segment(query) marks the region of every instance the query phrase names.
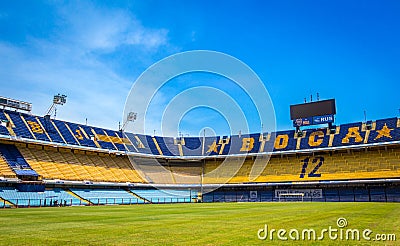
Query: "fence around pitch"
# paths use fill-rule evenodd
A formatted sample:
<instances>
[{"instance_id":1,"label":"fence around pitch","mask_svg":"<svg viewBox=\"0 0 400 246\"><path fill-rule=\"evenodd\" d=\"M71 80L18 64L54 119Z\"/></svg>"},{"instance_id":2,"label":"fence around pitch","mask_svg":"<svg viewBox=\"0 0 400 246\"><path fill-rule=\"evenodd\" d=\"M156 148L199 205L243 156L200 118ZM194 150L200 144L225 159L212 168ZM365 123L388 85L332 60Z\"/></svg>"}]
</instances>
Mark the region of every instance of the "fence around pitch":
<instances>
[{"instance_id":1,"label":"fence around pitch","mask_svg":"<svg viewBox=\"0 0 400 246\"><path fill-rule=\"evenodd\" d=\"M75 206L84 205L88 204L80 200L70 199L59 200L49 199L10 199L6 201L0 201L0 208L17 207L15 208L28 207L49 207L68 206Z\"/></svg>"},{"instance_id":2,"label":"fence around pitch","mask_svg":"<svg viewBox=\"0 0 400 246\"><path fill-rule=\"evenodd\" d=\"M2 200L0 202L0 208L7 208L14 207L18 208L29 207L52 207L75 206L79 206L102 205L124 205L145 204L152 203L157 204L180 203L188 203L192 202L192 198L153 198L144 200L132 198L91 198L85 200L90 202L89 203L82 200L74 199L66 199L62 200L52 199L10 199L6 201Z\"/></svg>"},{"instance_id":3,"label":"fence around pitch","mask_svg":"<svg viewBox=\"0 0 400 246\"><path fill-rule=\"evenodd\" d=\"M161 198L149 198L144 200L134 199L111 198L92 198L87 200L92 204L95 205L104 205L123 204L127 205L132 204L139 204L150 203L157 204L178 203L188 203L192 202L192 198L168 198L165 197Z\"/></svg>"}]
</instances>

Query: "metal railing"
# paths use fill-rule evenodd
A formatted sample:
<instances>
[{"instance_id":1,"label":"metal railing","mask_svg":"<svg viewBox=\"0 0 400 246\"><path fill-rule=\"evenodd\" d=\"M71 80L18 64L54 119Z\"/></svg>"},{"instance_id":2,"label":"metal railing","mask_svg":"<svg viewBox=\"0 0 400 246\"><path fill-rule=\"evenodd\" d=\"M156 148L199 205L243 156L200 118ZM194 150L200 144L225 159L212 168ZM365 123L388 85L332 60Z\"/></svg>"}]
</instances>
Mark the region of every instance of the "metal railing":
<instances>
[{"instance_id":1,"label":"metal railing","mask_svg":"<svg viewBox=\"0 0 400 246\"><path fill-rule=\"evenodd\" d=\"M147 199L143 200L138 198L89 198L84 200L76 199L16 199L0 200L0 208L19 208L42 207L54 207L77 206L86 206L109 205L123 205L146 204L152 203L157 204L180 203L188 203L192 202L192 198L168 198L165 197L161 198L155 198Z\"/></svg>"}]
</instances>

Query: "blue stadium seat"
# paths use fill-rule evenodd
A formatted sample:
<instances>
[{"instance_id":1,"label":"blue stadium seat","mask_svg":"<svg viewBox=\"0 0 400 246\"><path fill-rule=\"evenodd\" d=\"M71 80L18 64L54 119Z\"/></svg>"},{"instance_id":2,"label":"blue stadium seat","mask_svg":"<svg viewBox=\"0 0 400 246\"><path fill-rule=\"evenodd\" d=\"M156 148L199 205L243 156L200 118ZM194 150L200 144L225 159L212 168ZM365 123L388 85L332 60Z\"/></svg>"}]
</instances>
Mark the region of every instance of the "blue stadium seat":
<instances>
[{"instance_id":1,"label":"blue stadium seat","mask_svg":"<svg viewBox=\"0 0 400 246\"><path fill-rule=\"evenodd\" d=\"M180 190L166 189L162 190L150 189L131 189L131 191L141 197L153 203L166 203L187 202L191 202L193 198L197 198L197 191L193 190L192 191L188 190Z\"/></svg>"},{"instance_id":2,"label":"blue stadium seat","mask_svg":"<svg viewBox=\"0 0 400 246\"><path fill-rule=\"evenodd\" d=\"M34 139L33 135L31 133L23 121L21 117L21 114L17 112L5 111L10 117L15 126L13 129L17 137L18 136L20 137Z\"/></svg>"},{"instance_id":3,"label":"blue stadium seat","mask_svg":"<svg viewBox=\"0 0 400 246\"><path fill-rule=\"evenodd\" d=\"M67 122L66 123L73 133L76 139L79 141L80 145L88 147L97 148L96 144L94 142L91 138L94 137L93 133L91 132L89 127L73 123ZM82 132L82 128L84 132L86 133Z\"/></svg>"},{"instance_id":4,"label":"blue stadium seat","mask_svg":"<svg viewBox=\"0 0 400 246\"><path fill-rule=\"evenodd\" d=\"M184 137L184 140L185 144L182 148L184 155L185 156L201 156L202 154L202 138L198 137Z\"/></svg>"},{"instance_id":5,"label":"blue stadium seat","mask_svg":"<svg viewBox=\"0 0 400 246\"><path fill-rule=\"evenodd\" d=\"M184 137L184 145L179 146L180 137L164 137L127 133L56 120L51 120L36 116L5 110L0 110L0 120L7 121L9 116L14 125L13 130L17 137L27 138L58 143L64 143L102 149L137 152L147 154L169 156L181 156L181 148L184 156L198 156L203 155L207 156L237 154L256 153L260 151L260 145L264 146L262 151L268 151L274 145L274 151L291 151L297 148L302 149L325 148L329 147L329 138L333 137L332 147L341 147L369 143L400 141L400 127L397 127L398 118L389 118L376 121L376 129L370 131L367 142L365 139L366 131L362 129L363 124L359 122L341 125L338 133L334 135L327 135L327 129L306 129L304 137L300 138L300 146L297 146L297 141L294 130L272 132L273 137L267 141L260 141L260 133L228 136L206 137ZM4 126L0 126L0 135L14 134ZM309 137L319 130L324 136L318 136L313 139ZM127 143L126 138L130 139L131 144Z\"/></svg>"},{"instance_id":6,"label":"blue stadium seat","mask_svg":"<svg viewBox=\"0 0 400 246\"><path fill-rule=\"evenodd\" d=\"M177 145L174 145L174 139L171 137L160 137L156 136L155 138L160 148L165 156L179 156L179 151Z\"/></svg>"},{"instance_id":7,"label":"blue stadium seat","mask_svg":"<svg viewBox=\"0 0 400 246\"><path fill-rule=\"evenodd\" d=\"M85 189L71 188L70 190L79 196L89 201L94 204L98 205L113 204L131 204L144 203L143 200L124 190L120 189Z\"/></svg>"},{"instance_id":8,"label":"blue stadium seat","mask_svg":"<svg viewBox=\"0 0 400 246\"><path fill-rule=\"evenodd\" d=\"M337 146L341 146L356 145L365 143L363 141L365 137L365 132L362 131L362 125L361 121L356 123L344 124L340 126L340 133L336 135L335 135L332 146L337 147ZM348 143L343 143L343 140L349 132L349 128L353 128L354 127L358 128L358 132L362 139L358 140L356 138L352 137L349 138Z\"/></svg>"},{"instance_id":9,"label":"blue stadium seat","mask_svg":"<svg viewBox=\"0 0 400 246\"><path fill-rule=\"evenodd\" d=\"M49 135L52 141L58 143L65 143L64 141L54 126L51 119L46 119L43 117L38 117L38 118L42 125L45 129L46 131Z\"/></svg>"},{"instance_id":10,"label":"blue stadium seat","mask_svg":"<svg viewBox=\"0 0 400 246\"><path fill-rule=\"evenodd\" d=\"M86 205L87 203L82 201L79 199L69 194L63 190L58 188L50 189L46 190L43 192L21 192L14 188L10 187L0 187L0 197L10 202L19 207L36 206L51 206L55 204L56 200L58 202L56 204L63 205L64 203L69 206L72 205Z\"/></svg>"},{"instance_id":11,"label":"blue stadium seat","mask_svg":"<svg viewBox=\"0 0 400 246\"><path fill-rule=\"evenodd\" d=\"M116 150L116 149L112 143L108 141L102 141L101 139L97 139L98 142L103 149ZM106 136L105 131L104 133L103 129L95 127L90 127L95 133L104 136ZM86 126L84 131L88 131L86 129L88 129L90 128Z\"/></svg>"},{"instance_id":12,"label":"blue stadium seat","mask_svg":"<svg viewBox=\"0 0 400 246\"><path fill-rule=\"evenodd\" d=\"M0 135L9 135L9 133L5 125L4 127L2 124L0 124ZM4 114L3 110L0 110L0 121L1 121L0 123L3 122L8 122L8 120Z\"/></svg>"},{"instance_id":13,"label":"blue stadium seat","mask_svg":"<svg viewBox=\"0 0 400 246\"><path fill-rule=\"evenodd\" d=\"M155 155L160 155L160 154L156 146L156 145L153 140L153 137L147 135L143 136L141 135L137 135L141 140L144 144L146 142L148 145L152 154Z\"/></svg>"},{"instance_id":14,"label":"blue stadium seat","mask_svg":"<svg viewBox=\"0 0 400 246\"><path fill-rule=\"evenodd\" d=\"M380 142L387 142L391 141L400 140L397 135L398 131L397 126L397 118L390 118L388 119L377 120L376 123L376 130L371 132L369 136L369 143ZM379 131L383 129L386 124L386 127L390 129L389 137L385 135L379 135Z\"/></svg>"},{"instance_id":15,"label":"blue stadium seat","mask_svg":"<svg viewBox=\"0 0 400 246\"><path fill-rule=\"evenodd\" d=\"M230 151L231 141L230 136L221 136L217 137L217 143L219 146L219 154L222 155L228 155ZM222 148L222 153L221 151Z\"/></svg>"},{"instance_id":16,"label":"blue stadium seat","mask_svg":"<svg viewBox=\"0 0 400 246\"><path fill-rule=\"evenodd\" d=\"M4 144L0 144L0 153L4 158L9 165L17 175L30 176L38 176L38 174L31 168L17 148L13 145Z\"/></svg>"},{"instance_id":17,"label":"blue stadium seat","mask_svg":"<svg viewBox=\"0 0 400 246\"><path fill-rule=\"evenodd\" d=\"M34 135L37 140L47 141L51 141L47 136L45 130L41 126L34 116L28 115L20 115L24 118L28 125L31 129L31 131Z\"/></svg>"},{"instance_id":18,"label":"blue stadium seat","mask_svg":"<svg viewBox=\"0 0 400 246\"><path fill-rule=\"evenodd\" d=\"M120 138L122 140L123 138L121 137L122 133L120 132L115 131L106 129L103 130L107 133L108 136L113 137ZM123 143L115 142L115 141L113 142L116 148L121 151L127 151L127 149L126 149L124 144Z\"/></svg>"},{"instance_id":19,"label":"blue stadium seat","mask_svg":"<svg viewBox=\"0 0 400 246\"><path fill-rule=\"evenodd\" d=\"M260 136L262 134L258 133L254 133L252 134L248 134L250 135L249 137L254 139L255 140L254 142L254 146L252 150L248 152L251 153L256 153L260 152L260 145L261 147ZM264 148L265 152L267 150L269 150ZM265 147L267 147L266 145Z\"/></svg>"},{"instance_id":20,"label":"blue stadium seat","mask_svg":"<svg viewBox=\"0 0 400 246\"><path fill-rule=\"evenodd\" d=\"M11 208L11 205L6 202L7 201L1 200L0 201L0 208Z\"/></svg>"},{"instance_id":21,"label":"blue stadium seat","mask_svg":"<svg viewBox=\"0 0 400 246\"><path fill-rule=\"evenodd\" d=\"M204 140L204 155L207 156L218 155L218 154L220 150L218 143L219 141L219 137L205 137ZM214 149L213 146L216 146Z\"/></svg>"},{"instance_id":22,"label":"blue stadium seat","mask_svg":"<svg viewBox=\"0 0 400 246\"><path fill-rule=\"evenodd\" d=\"M229 151L232 153L241 153L242 144L242 138L250 137L248 135L244 135L240 137L237 135L232 135L234 136L230 136ZM246 152L242 152L243 153L248 153L248 151L244 151ZM256 139L256 140L258 143L258 139Z\"/></svg>"},{"instance_id":23,"label":"blue stadium seat","mask_svg":"<svg viewBox=\"0 0 400 246\"><path fill-rule=\"evenodd\" d=\"M230 141L229 145L226 145L230 148L226 149L230 152L227 154L234 154L241 153L239 154L252 153L258 153L260 149L260 140L259 142L260 134L258 133L254 134L245 134L240 136L238 135L234 135L230 137ZM245 141L249 139L252 139L251 145L248 141ZM244 148L244 150L241 149L244 147L249 147L247 148L250 150L246 150L246 148Z\"/></svg>"},{"instance_id":24,"label":"blue stadium seat","mask_svg":"<svg viewBox=\"0 0 400 246\"><path fill-rule=\"evenodd\" d=\"M300 145L300 149L321 148L329 147L328 146L329 140L329 136L327 133L327 128L323 129L309 129L305 130L306 132L305 137L301 139ZM313 141L310 146L310 140L309 138L312 133L316 134L314 132L321 132L323 133L323 137L319 137L318 135L314 137L314 142ZM321 144L315 143L315 142L323 140Z\"/></svg>"},{"instance_id":25,"label":"blue stadium seat","mask_svg":"<svg viewBox=\"0 0 400 246\"><path fill-rule=\"evenodd\" d=\"M276 132L276 138L275 142L278 143L274 146L278 145L278 147L281 142L283 147L284 146L283 143L284 143L283 139L280 138L280 136L288 136L288 142L286 146L287 147L279 148L280 149L274 148L274 151L284 151L295 150L296 148L296 139L294 139L295 130L290 130L288 131L282 131Z\"/></svg>"},{"instance_id":26,"label":"blue stadium seat","mask_svg":"<svg viewBox=\"0 0 400 246\"><path fill-rule=\"evenodd\" d=\"M68 144L75 145L79 145L79 143L75 140L74 136L73 136L68 128L67 129L66 122L57 120L53 120L54 123L60 132L67 143Z\"/></svg>"},{"instance_id":27,"label":"blue stadium seat","mask_svg":"<svg viewBox=\"0 0 400 246\"><path fill-rule=\"evenodd\" d=\"M150 149L149 144L145 135L129 133L127 132L122 133L128 138L133 145L132 146L128 145L127 148L134 152L138 152L136 151L137 149L140 153L147 154L152 154L152 150ZM156 153L158 154L158 151L156 150L157 151Z\"/></svg>"}]
</instances>

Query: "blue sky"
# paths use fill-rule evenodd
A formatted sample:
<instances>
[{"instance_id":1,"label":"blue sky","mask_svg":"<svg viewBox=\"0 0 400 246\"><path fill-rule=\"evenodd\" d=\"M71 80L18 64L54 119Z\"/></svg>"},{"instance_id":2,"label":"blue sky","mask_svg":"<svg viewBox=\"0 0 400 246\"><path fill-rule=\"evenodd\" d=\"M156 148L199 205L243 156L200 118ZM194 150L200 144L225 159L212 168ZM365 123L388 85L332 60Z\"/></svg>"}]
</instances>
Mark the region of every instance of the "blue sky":
<instances>
[{"instance_id":1,"label":"blue sky","mask_svg":"<svg viewBox=\"0 0 400 246\"><path fill-rule=\"evenodd\" d=\"M61 93L68 95L68 103L58 109L57 118L70 121L84 123L86 118L91 125L115 129L122 118L125 100L134 81L153 63L178 52L194 50L212 50L222 52L238 58L252 68L259 76L267 88L275 109L277 130L292 129L289 113L289 105L303 102L305 97L319 93L322 99L337 98L337 124L364 120L364 109L369 120L399 116L400 40L400 1L153 1L134 1L0 1L0 73L1 95L33 103L33 114L44 115L54 94ZM173 135L179 130L183 134L197 135L205 127L214 128L215 134L227 134L229 126L222 115L211 109L199 108L185 114L175 132L171 129L162 131L157 125L159 112L163 112L170 98L191 86L214 85L218 88L227 88L245 112L249 101L231 86L224 87L224 78L192 75L180 78L165 87L152 107L153 123L146 132L153 133L153 127L158 134ZM250 123L250 131L257 131L259 120Z\"/></svg>"}]
</instances>

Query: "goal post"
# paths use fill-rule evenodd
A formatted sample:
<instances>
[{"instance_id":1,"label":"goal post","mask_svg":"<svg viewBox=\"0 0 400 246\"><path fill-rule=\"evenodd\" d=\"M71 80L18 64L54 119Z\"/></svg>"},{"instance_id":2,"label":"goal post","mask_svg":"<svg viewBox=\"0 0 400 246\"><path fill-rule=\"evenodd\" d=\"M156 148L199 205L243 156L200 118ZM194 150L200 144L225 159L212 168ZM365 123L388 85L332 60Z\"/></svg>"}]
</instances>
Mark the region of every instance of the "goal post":
<instances>
[{"instance_id":1,"label":"goal post","mask_svg":"<svg viewBox=\"0 0 400 246\"><path fill-rule=\"evenodd\" d=\"M278 198L280 203L281 202L287 202L285 201L294 202L303 202L304 200L304 193L279 193Z\"/></svg>"}]
</instances>

